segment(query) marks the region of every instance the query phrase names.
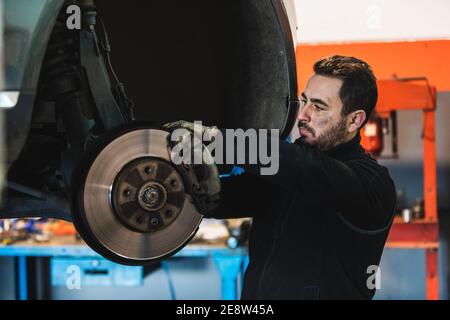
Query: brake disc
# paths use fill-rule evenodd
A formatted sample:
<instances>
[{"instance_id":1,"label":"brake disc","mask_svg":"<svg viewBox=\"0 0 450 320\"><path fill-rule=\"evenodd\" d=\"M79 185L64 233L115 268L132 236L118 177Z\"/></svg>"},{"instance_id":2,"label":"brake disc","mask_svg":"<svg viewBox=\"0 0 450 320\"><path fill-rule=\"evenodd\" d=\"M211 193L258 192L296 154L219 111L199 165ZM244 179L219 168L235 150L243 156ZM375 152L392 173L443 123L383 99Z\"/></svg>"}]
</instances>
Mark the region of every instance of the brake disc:
<instances>
[{"instance_id":1,"label":"brake disc","mask_svg":"<svg viewBox=\"0 0 450 320\"><path fill-rule=\"evenodd\" d=\"M190 183L170 161L170 155L167 143L168 132L156 129L144 129L140 128L122 133L108 141L92 155L86 157L75 172L72 185L72 210L75 226L84 240L95 250L106 258L122 264L139 265L155 262L173 254L182 248L195 234L202 219L202 215L198 213L193 203L193 199L187 191Z\"/></svg>"}]
</instances>

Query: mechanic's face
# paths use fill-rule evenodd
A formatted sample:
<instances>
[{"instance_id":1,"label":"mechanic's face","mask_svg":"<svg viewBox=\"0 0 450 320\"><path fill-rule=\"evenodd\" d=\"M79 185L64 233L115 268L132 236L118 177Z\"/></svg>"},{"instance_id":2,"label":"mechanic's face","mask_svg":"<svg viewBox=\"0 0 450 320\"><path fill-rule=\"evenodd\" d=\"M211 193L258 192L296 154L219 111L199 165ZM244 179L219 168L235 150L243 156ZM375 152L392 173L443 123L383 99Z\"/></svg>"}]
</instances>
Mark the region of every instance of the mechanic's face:
<instances>
[{"instance_id":1,"label":"mechanic's face","mask_svg":"<svg viewBox=\"0 0 450 320\"><path fill-rule=\"evenodd\" d=\"M304 142L316 146L321 150L328 150L344 142L348 141L355 136L358 129L357 124L361 125L365 119L365 112L362 110L355 111L342 118L342 113L343 104L340 98L339 92L342 85L343 81L338 79L314 74L308 81L306 88L301 97L301 107L298 120L299 133Z\"/></svg>"}]
</instances>

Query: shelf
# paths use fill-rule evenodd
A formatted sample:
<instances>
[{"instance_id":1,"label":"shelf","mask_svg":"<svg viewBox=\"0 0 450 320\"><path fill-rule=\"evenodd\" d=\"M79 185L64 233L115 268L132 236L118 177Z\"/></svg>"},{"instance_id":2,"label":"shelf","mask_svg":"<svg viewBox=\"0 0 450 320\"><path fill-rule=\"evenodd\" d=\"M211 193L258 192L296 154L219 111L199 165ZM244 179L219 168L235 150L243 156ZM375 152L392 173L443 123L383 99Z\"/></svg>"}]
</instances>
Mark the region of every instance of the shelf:
<instances>
[{"instance_id":1,"label":"shelf","mask_svg":"<svg viewBox=\"0 0 450 320\"><path fill-rule=\"evenodd\" d=\"M439 227L437 221L414 220L410 223L404 223L400 217L396 217L396 218L390 232L386 245L387 248L420 249L437 249L439 246Z\"/></svg>"}]
</instances>

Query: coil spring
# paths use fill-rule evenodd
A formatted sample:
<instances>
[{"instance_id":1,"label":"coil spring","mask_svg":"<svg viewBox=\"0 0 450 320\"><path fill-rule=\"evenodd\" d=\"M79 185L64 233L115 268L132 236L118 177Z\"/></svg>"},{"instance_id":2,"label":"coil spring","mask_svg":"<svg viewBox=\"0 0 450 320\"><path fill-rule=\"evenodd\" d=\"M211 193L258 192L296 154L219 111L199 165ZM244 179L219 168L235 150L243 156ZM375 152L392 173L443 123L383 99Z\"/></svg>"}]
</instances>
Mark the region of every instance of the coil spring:
<instances>
[{"instance_id":1,"label":"coil spring","mask_svg":"<svg viewBox=\"0 0 450 320\"><path fill-rule=\"evenodd\" d=\"M80 81L78 51L77 45L78 41L78 33L67 29L64 19L60 15L55 24L52 32L44 59L41 72L41 85L47 97L52 100L58 96L65 93L79 90L81 88Z\"/></svg>"}]
</instances>

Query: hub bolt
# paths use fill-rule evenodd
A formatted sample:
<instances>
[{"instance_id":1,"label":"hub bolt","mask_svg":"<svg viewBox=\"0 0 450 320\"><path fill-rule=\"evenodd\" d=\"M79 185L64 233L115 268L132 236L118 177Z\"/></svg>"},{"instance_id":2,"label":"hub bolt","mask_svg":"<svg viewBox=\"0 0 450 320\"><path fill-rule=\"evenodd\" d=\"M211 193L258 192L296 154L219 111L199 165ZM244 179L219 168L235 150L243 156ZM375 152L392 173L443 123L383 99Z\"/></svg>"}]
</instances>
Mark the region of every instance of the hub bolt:
<instances>
[{"instance_id":1,"label":"hub bolt","mask_svg":"<svg viewBox=\"0 0 450 320\"><path fill-rule=\"evenodd\" d=\"M152 218L150 222L153 226L157 226L159 223L159 219L154 217L155 218Z\"/></svg>"}]
</instances>

